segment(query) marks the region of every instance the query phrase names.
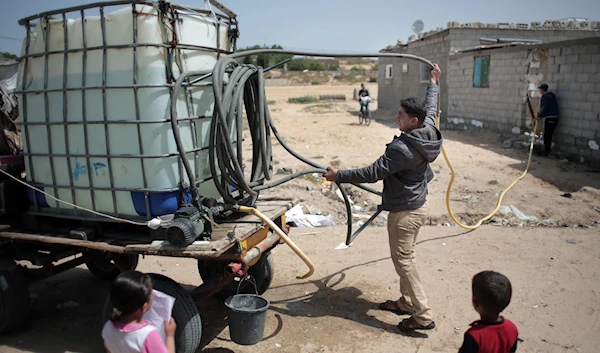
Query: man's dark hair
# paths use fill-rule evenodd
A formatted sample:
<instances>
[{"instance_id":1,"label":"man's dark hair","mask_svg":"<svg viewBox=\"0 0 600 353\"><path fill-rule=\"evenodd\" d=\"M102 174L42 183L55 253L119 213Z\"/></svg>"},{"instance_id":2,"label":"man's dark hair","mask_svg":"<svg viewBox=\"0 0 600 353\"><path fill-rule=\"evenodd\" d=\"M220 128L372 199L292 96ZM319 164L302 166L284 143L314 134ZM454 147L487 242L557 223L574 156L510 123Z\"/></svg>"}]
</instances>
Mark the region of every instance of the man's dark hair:
<instances>
[{"instance_id":1,"label":"man's dark hair","mask_svg":"<svg viewBox=\"0 0 600 353\"><path fill-rule=\"evenodd\" d=\"M549 88L550 87L546 84L543 84L538 87L538 88L544 90L542 91L547 92Z\"/></svg>"},{"instance_id":2,"label":"man's dark hair","mask_svg":"<svg viewBox=\"0 0 600 353\"><path fill-rule=\"evenodd\" d=\"M405 111L409 117L417 117L420 124L423 124L426 114L425 102L421 99L414 97L403 99L400 103L400 105Z\"/></svg>"},{"instance_id":3,"label":"man's dark hair","mask_svg":"<svg viewBox=\"0 0 600 353\"><path fill-rule=\"evenodd\" d=\"M473 296L478 303L487 313L497 315L505 309L510 302L512 294L512 289L511 284L507 277L497 272L491 271L484 271L474 275L472 282L472 288Z\"/></svg>"}]
</instances>

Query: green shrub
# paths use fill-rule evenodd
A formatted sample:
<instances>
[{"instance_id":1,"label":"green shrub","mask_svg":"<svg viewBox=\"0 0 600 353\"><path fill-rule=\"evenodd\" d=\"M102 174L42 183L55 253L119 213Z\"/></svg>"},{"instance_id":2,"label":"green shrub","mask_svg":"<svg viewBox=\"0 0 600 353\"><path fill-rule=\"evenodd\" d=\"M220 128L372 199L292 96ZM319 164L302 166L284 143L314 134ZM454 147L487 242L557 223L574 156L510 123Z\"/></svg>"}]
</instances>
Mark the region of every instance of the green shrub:
<instances>
[{"instance_id":1,"label":"green shrub","mask_svg":"<svg viewBox=\"0 0 600 353\"><path fill-rule=\"evenodd\" d=\"M317 80L313 80L311 83L311 85L320 85L321 83Z\"/></svg>"},{"instance_id":2,"label":"green shrub","mask_svg":"<svg viewBox=\"0 0 600 353\"><path fill-rule=\"evenodd\" d=\"M288 103L301 103L299 104L313 103L318 101L318 98L311 96L303 96L299 97L292 97L288 99Z\"/></svg>"},{"instance_id":3,"label":"green shrub","mask_svg":"<svg viewBox=\"0 0 600 353\"><path fill-rule=\"evenodd\" d=\"M368 81L372 83L377 82L377 77L371 77L368 79L370 80Z\"/></svg>"}]
</instances>

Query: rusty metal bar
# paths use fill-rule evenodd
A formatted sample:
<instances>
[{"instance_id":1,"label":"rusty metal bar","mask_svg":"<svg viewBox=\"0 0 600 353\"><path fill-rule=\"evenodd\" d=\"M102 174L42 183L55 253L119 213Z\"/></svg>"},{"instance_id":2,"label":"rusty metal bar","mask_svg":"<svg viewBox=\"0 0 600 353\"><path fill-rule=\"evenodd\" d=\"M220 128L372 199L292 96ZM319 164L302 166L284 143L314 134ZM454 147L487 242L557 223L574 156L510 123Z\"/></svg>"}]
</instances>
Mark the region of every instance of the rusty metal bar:
<instances>
[{"instance_id":1,"label":"rusty metal bar","mask_svg":"<svg viewBox=\"0 0 600 353\"><path fill-rule=\"evenodd\" d=\"M266 238L244 254L242 261L245 270L248 270L249 264L261 256L265 252L273 247L279 243L280 237L274 231L266 237Z\"/></svg>"},{"instance_id":2,"label":"rusty metal bar","mask_svg":"<svg viewBox=\"0 0 600 353\"><path fill-rule=\"evenodd\" d=\"M106 243L66 238L62 238L50 235L43 235L9 232L4 231L0 233L0 238L5 238L29 242L35 242L47 244L51 244L71 246L118 253L124 253L126 249L122 246L112 245Z\"/></svg>"}]
</instances>

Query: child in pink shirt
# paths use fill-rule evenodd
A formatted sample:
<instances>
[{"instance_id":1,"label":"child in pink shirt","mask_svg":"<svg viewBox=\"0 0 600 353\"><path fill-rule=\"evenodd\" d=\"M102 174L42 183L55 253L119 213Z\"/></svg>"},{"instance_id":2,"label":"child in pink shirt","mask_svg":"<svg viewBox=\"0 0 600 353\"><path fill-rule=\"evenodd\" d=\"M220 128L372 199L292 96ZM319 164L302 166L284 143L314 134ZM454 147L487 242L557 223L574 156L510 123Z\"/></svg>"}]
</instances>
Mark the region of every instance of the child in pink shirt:
<instances>
[{"instance_id":1,"label":"child in pink shirt","mask_svg":"<svg viewBox=\"0 0 600 353\"><path fill-rule=\"evenodd\" d=\"M110 297L114 309L111 318L104 326L102 333L105 347L108 353L175 353L175 338L176 324L173 318L165 322L166 343L164 342L157 328L150 323L142 320L143 315L152 307L152 283L150 277L137 271L129 271L123 273L116 278L110 289Z\"/></svg>"}]
</instances>

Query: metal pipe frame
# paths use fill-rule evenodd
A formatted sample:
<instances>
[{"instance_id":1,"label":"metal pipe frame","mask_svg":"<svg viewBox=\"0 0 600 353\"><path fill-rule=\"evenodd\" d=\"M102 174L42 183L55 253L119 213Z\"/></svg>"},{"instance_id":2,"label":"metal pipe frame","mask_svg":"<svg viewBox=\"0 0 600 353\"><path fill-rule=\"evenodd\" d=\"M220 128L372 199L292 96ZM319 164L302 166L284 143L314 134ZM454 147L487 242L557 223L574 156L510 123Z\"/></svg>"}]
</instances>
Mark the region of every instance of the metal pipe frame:
<instances>
[{"instance_id":1,"label":"metal pipe frame","mask_svg":"<svg viewBox=\"0 0 600 353\"><path fill-rule=\"evenodd\" d=\"M14 92L21 95L23 102L23 120L19 123L28 137L30 126L45 126L48 137L48 153L22 153L28 157L30 180L36 181L33 166L33 159L37 157L50 158L52 181L48 184L34 183L47 190L70 190L72 199L76 204L76 190L91 191L92 208L96 209L96 191L107 191L112 193L113 205L110 215L120 216L116 196L116 192L143 192L144 196L147 219L151 218L149 194L182 191L184 184L183 163L178 157L180 185L166 189L149 189L146 171L146 159L177 158L181 152L151 155L145 154L142 139L141 126L149 124L170 124L172 117L155 121L142 120L140 110L139 89L148 88L166 89L172 92L175 85L171 68L167 68L167 81L163 84L138 84L138 48L149 47L161 48L169 62L169 57L175 56L178 61L170 63L178 66L180 72L186 71L181 50L205 51L217 54L217 60L221 54L232 54L229 50L221 49L219 40L214 47L179 43L181 16L202 16L207 15L215 19L217 29L223 21L233 28L237 23L234 13L221 5L219 9L230 16L225 16L205 9L183 6L166 1L121 0L89 4L51 11L24 18L18 22L26 28L27 34L24 55L19 59L24 61L23 80L19 91ZM69 48L67 24L67 13L78 12L83 24L86 19L86 10L90 9L98 9L100 16L102 46L87 46L86 25L82 26L82 48ZM117 45L107 45L105 8L112 6L131 6L132 10L133 36L131 44ZM177 124L185 122L190 124L193 148L184 152L185 156L192 153L196 162L195 179L200 179L200 153L209 147L198 147L196 127L197 122L212 118L205 116L193 116L192 94L189 88L195 85L211 87L211 81L205 81L211 74L192 80L187 79L180 84L184 91L188 116L177 120ZM109 171L110 187L94 187L91 173L87 172L89 187L74 186L73 173L71 162L72 157L84 159L87 167L91 166L91 159L106 159ZM133 51L133 72L132 85L110 86L107 81L108 50L129 49ZM157 10L162 25L163 43L139 43L138 38L138 5L151 6ZM107 100L107 91L118 89L132 90L134 98L135 120L121 121L108 121ZM115 178L111 162L116 158L123 159L137 159L141 161L143 188L120 188L115 186ZM112 154L109 141L109 127L117 124L136 125L139 154ZM87 87L86 82L88 63L88 52L102 50L102 85ZM44 89L28 90L26 85L28 77L27 67L31 60L44 57ZM81 87L73 88L67 86L69 53L82 53L82 76ZM29 94L42 94L44 98L45 122L32 122L27 120L27 98ZM102 121L88 121L86 114L86 91L102 91ZM104 126L106 154L91 154L89 144L89 125ZM49 56L63 54L62 86L58 88L49 88ZM55 15L59 15L63 25L64 45L62 50L49 50L50 23ZM80 91L82 102L81 121L68 121L67 92ZM69 144L69 126L82 126L84 131L84 154L73 153ZM45 24L45 49L43 53L31 53L32 29L39 23ZM49 109L49 93L61 93L63 106L63 120L50 122ZM54 158L67 158L69 185L57 185ZM66 153L56 154L52 149L52 126L62 127L65 137ZM89 220L97 218L82 214L76 209L66 209L57 204L56 209L60 213L59 217ZM46 212L39 207L37 197L34 195L32 214L56 216L51 212ZM26 151L31 151L31 140L26 138ZM195 187L212 178L205 178L194 183ZM172 101L170 105L175 105L177 101Z\"/></svg>"},{"instance_id":2,"label":"metal pipe frame","mask_svg":"<svg viewBox=\"0 0 600 353\"><path fill-rule=\"evenodd\" d=\"M157 3L156 1L144 0L117 0L115 1L99 2L49 11L30 16L19 20L20 25L25 26L34 20L68 12L75 12L88 9L111 6L121 6L133 4L134 5L145 5L155 7ZM169 4L180 11L184 11L200 13L209 15L212 13L208 10L189 6L183 6L173 3ZM219 8L222 12L229 11L228 17L218 14L216 15L225 19L234 19L237 15L222 5L221 5L224 9Z\"/></svg>"}]
</instances>

